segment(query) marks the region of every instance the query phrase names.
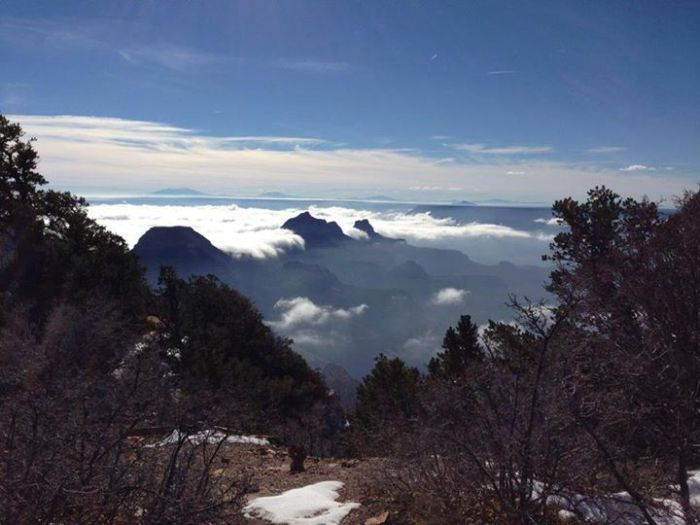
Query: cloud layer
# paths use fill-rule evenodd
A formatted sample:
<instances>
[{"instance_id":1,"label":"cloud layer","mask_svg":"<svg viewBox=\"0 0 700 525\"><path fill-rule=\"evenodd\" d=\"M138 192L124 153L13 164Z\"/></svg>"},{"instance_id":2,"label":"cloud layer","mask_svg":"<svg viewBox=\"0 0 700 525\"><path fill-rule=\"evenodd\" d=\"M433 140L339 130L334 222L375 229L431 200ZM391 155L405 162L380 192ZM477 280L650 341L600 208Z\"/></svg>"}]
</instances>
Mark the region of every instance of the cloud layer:
<instances>
[{"instance_id":1,"label":"cloud layer","mask_svg":"<svg viewBox=\"0 0 700 525\"><path fill-rule=\"evenodd\" d=\"M422 188L464 188L468 198L504 198L547 201L569 195L583 199L587 190L597 185L607 185L622 194L637 197L647 195L653 199L678 195L685 189L695 186L695 180L647 170L629 170L542 160L536 156L551 151L550 146L489 146L477 143L456 145L457 150L483 159L478 162L468 160L444 162L445 155L431 156L413 150L377 148L355 148L334 144L318 137L217 136L162 123L100 117L13 115L11 119L20 122L29 134L37 137L42 171L53 184L83 192L91 190L132 192L170 186L195 186L203 190L238 195L267 189L285 189L310 195L347 196L362 191L390 192L412 199L422 196ZM454 198L454 192L445 192L445 197ZM441 197L437 191L432 198Z\"/></svg>"},{"instance_id":2,"label":"cloud layer","mask_svg":"<svg viewBox=\"0 0 700 525\"><path fill-rule=\"evenodd\" d=\"M308 208L295 207L276 209L230 205L153 205L120 203L116 204L97 204L89 207L88 212L96 221L124 238L131 247L150 228L156 226L190 226L210 240L215 246L236 256L273 257L291 249L304 247L303 239L280 226L287 220ZM394 238L404 238L412 242L487 238L509 240L531 240L537 242L549 242L552 237L550 233L521 230L498 224L476 223L460 224L449 218L437 218L427 213L416 213L382 212L333 206L329 207L311 206L308 210L315 216L331 221L336 221L347 234L357 239L366 238L366 234L352 228L357 219L369 219L379 234Z\"/></svg>"}]
</instances>

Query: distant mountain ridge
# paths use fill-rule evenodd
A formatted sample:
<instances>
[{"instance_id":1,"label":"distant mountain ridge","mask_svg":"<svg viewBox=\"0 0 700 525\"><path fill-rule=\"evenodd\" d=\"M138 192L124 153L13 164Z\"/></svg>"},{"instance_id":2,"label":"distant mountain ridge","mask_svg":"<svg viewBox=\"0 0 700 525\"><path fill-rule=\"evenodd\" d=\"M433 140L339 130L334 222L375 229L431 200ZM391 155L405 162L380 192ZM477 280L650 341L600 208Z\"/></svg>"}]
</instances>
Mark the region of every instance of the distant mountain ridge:
<instances>
[{"instance_id":1,"label":"distant mountain ridge","mask_svg":"<svg viewBox=\"0 0 700 525\"><path fill-rule=\"evenodd\" d=\"M285 192L272 191L267 192L258 193L258 197L264 198L283 199L294 199L298 198L297 196L284 193Z\"/></svg>"},{"instance_id":2,"label":"distant mountain ridge","mask_svg":"<svg viewBox=\"0 0 700 525\"><path fill-rule=\"evenodd\" d=\"M185 187L179 188L166 188L154 191L150 193L150 195L167 196L195 196L199 195L203 196L208 194L200 191Z\"/></svg>"}]
</instances>

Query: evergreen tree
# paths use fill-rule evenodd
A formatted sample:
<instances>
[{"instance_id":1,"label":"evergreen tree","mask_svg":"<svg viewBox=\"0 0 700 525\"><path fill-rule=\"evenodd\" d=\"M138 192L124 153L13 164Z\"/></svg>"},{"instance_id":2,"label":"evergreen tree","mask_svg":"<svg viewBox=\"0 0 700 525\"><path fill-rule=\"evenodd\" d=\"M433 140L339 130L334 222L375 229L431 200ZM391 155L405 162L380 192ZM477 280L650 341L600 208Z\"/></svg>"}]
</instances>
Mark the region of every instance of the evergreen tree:
<instances>
[{"instance_id":1,"label":"evergreen tree","mask_svg":"<svg viewBox=\"0 0 700 525\"><path fill-rule=\"evenodd\" d=\"M367 432L376 431L382 425L400 419L410 419L417 415L419 408L419 392L421 376L417 368L409 367L399 358L389 358L381 353L375 360L375 365L371 372L363 380L357 391L357 404L355 414L356 424L363 430Z\"/></svg>"},{"instance_id":2,"label":"evergreen tree","mask_svg":"<svg viewBox=\"0 0 700 525\"><path fill-rule=\"evenodd\" d=\"M149 294L138 259L129 249L123 239L111 233L87 216L85 200L69 193L40 189L47 182L37 170L38 156L33 146L33 139L26 140L19 124L9 122L7 118L0 115L0 302L6 308L22 304L30 307L33 319L41 325L49 310L61 300L78 304L97 296L113 301L134 320L142 319Z\"/></svg>"},{"instance_id":3,"label":"evergreen tree","mask_svg":"<svg viewBox=\"0 0 700 525\"><path fill-rule=\"evenodd\" d=\"M480 362L484 356L484 351L479 341L478 326L471 319L470 315L462 315L456 327L449 327L445 334L442 345L443 350L430 360L428 367L430 377L454 380L464 377L467 371L473 363Z\"/></svg>"},{"instance_id":4,"label":"evergreen tree","mask_svg":"<svg viewBox=\"0 0 700 525\"><path fill-rule=\"evenodd\" d=\"M281 414L294 415L327 396L327 390L319 374L310 368L303 358L292 350L290 340L277 336L263 321L262 316L248 299L222 283L214 276L197 276L184 280L178 277L172 268L164 267L161 271L157 299L163 323L160 332L165 357L188 391L193 393L204 389L211 392L221 391L251 402L262 409L278 410Z\"/></svg>"}]
</instances>

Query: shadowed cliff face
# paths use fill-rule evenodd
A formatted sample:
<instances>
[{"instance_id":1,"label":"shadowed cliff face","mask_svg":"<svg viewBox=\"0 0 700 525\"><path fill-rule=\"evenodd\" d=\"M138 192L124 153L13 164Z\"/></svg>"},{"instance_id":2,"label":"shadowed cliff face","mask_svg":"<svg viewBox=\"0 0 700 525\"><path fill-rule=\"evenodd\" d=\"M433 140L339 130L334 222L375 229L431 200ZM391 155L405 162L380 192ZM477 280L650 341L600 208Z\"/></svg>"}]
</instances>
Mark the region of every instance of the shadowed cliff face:
<instances>
[{"instance_id":1,"label":"shadowed cliff face","mask_svg":"<svg viewBox=\"0 0 700 525\"><path fill-rule=\"evenodd\" d=\"M171 227L155 227L148 230L139 240L133 249L147 270L147 277L151 282L157 277L160 266L166 265L175 267L183 275L204 274L211 273L216 275L227 270L232 262L231 257L217 248L206 238L190 227L175 226Z\"/></svg>"},{"instance_id":2,"label":"shadowed cliff face","mask_svg":"<svg viewBox=\"0 0 700 525\"><path fill-rule=\"evenodd\" d=\"M330 222L313 217L309 212L304 212L297 216L288 220L281 227L292 231L304 239L306 248L334 246L345 241L349 241L352 239L345 235L339 225L335 222Z\"/></svg>"},{"instance_id":3,"label":"shadowed cliff face","mask_svg":"<svg viewBox=\"0 0 700 525\"><path fill-rule=\"evenodd\" d=\"M376 232L372 224L366 219L364 219L355 221L353 227L357 230L364 232L366 234L369 241L380 242L405 242L404 239L397 239L386 237Z\"/></svg>"},{"instance_id":4,"label":"shadowed cliff face","mask_svg":"<svg viewBox=\"0 0 700 525\"><path fill-rule=\"evenodd\" d=\"M418 247L379 235L368 221L356 221L355 227L367 234L367 239L356 240L345 235L337 224L314 218L307 212L286 221L285 226L305 239L305 248L267 259L234 258L215 247L205 238L190 228L155 228L145 233L134 249L148 270L149 279L154 282L161 264L173 265L183 275L211 273L252 299L276 331L293 339L295 348L313 361L340 365L356 378L371 369L373 358L380 353L401 356L413 365L424 365L439 348L444 331L462 315L469 312L478 324L491 319L508 319L512 314L505 305L510 293L536 298L543 296L542 285L547 276L547 269L508 264L480 265L458 250Z\"/></svg>"},{"instance_id":5,"label":"shadowed cliff face","mask_svg":"<svg viewBox=\"0 0 700 525\"><path fill-rule=\"evenodd\" d=\"M381 240L386 238L376 232L368 219L356 220L353 226L354 228L367 234L369 240Z\"/></svg>"}]
</instances>

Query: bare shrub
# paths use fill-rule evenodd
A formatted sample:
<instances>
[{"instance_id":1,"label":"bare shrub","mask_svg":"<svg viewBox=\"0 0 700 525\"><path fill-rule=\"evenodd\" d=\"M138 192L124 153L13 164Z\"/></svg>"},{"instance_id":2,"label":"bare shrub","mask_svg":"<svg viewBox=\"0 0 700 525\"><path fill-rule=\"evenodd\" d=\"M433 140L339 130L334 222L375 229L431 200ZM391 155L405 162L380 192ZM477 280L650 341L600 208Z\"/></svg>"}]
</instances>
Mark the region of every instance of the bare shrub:
<instances>
[{"instance_id":1,"label":"bare shrub","mask_svg":"<svg viewBox=\"0 0 700 525\"><path fill-rule=\"evenodd\" d=\"M108 303L95 301L81 308L65 305L53 310L41 336L34 336L26 317L20 310L11 314L0 337L0 352L2 396L0 400L0 521L7 523L51 522L88 523L126 522L169 523L235 522L247 484L247 476L215 467L220 456L222 444L180 442L172 446L149 448L135 435L140 428L155 426L177 428L182 416L167 368L163 366L156 347L146 338L141 340L122 329L122 320Z\"/></svg>"}]
</instances>

